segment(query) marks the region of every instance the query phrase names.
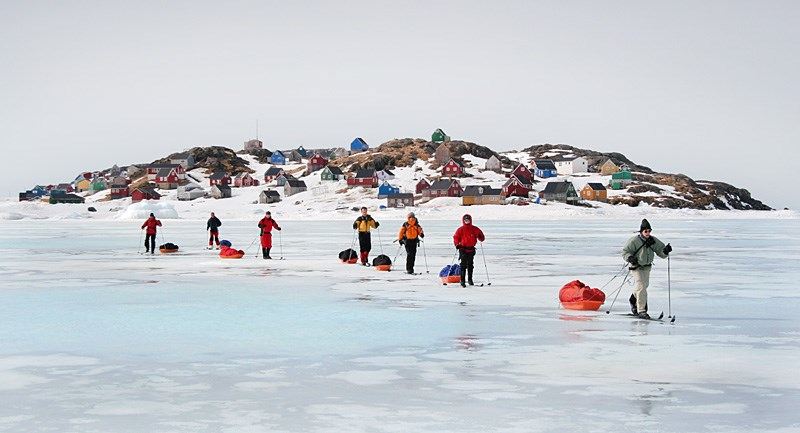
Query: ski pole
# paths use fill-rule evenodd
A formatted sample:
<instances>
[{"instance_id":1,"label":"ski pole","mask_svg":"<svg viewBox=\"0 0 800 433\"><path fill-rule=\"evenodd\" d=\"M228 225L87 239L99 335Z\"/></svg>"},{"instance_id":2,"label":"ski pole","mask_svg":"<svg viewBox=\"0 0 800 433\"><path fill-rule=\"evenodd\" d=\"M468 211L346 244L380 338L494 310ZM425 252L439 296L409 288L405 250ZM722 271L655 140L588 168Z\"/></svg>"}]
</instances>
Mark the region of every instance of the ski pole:
<instances>
[{"instance_id":1,"label":"ski pole","mask_svg":"<svg viewBox=\"0 0 800 433\"><path fill-rule=\"evenodd\" d=\"M144 229L142 229L141 231L140 229L139 246L137 252L140 254L142 254L141 250L142 242L142 238L144 233Z\"/></svg>"},{"instance_id":2,"label":"ski pole","mask_svg":"<svg viewBox=\"0 0 800 433\"><path fill-rule=\"evenodd\" d=\"M399 245L395 256L394 257L394 261L393 259L392 263L395 263L402 247L402 245Z\"/></svg>"},{"instance_id":3,"label":"ski pole","mask_svg":"<svg viewBox=\"0 0 800 433\"><path fill-rule=\"evenodd\" d=\"M280 230L278 231L279 235L279 243L280 255L280 259L278 260L282 260L284 259L283 255L282 244L282 230Z\"/></svg>"},{"instance_id":4,"label":"ski pole","mask_svg":"<svg viewBox=\"0 0 800 433\"><path fill-rule=\"evenodd\" d=\"M487 281L487 285L491 287L491 283L488 272L488 267L486 263L485 254L484 250L482 246L483 243L481 241L480 246L480 247L483 259L485 270Z\"/></svg>"},{"instance_id":5,"label":"ski pole","mask_svg":"<svg viewBox=\"0 0 800 433\"><path fill-rule=\"evenodd\" d=\"M381 254L384 254L382 243L382 241L381 232L379 228L377 229L379 240L379 242L381 250Z\"/></svg>"},{"instance_id":6,"label":"ski pole","mask_svg":"<svg viewBox=\"0 0 800 433\"><path fill-rule=\"evenodd\" d=\"M668 262L668 318L672 318L671 309L671 270L670 261L670 257L668 254L667 258Z\"/></svg>"},{"instance_id":7,"label":"ski pole","mask_svg":"<svg viewBox=\"0 0 800 433\"><path fill-rule=\"evenodd\" d=\"M628 278L630 274L630 270L628 270L622 282L617 290L611 305L607 311L606 310L606 314L610 314L610 312L614 305L621 290Z\"/></svg>"},{"instance_id":8,"label":"ski pole","mask_svg":"<svg viewBox=\"0 0 800 433\"><path fill-rule=\"evenodd\" d=\"M426 274L427 272L429 275L429 271L428 264L426 254L425 245L424 241L420 240L421 244L422 242L423 249L423 253L425 261L426 270Z\"/></svg>"}]
</instances>

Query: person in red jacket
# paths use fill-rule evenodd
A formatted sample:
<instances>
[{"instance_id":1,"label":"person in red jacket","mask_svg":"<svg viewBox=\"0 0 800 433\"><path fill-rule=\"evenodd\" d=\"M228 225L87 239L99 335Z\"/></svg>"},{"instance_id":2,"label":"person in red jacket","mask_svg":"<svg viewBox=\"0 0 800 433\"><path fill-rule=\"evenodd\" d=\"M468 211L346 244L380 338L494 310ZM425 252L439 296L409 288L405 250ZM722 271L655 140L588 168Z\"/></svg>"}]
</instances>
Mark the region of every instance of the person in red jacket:
<instances>
[{"instance_id":1,"label":"person in red jacket","mask_svg":"<svg viewBox=\"0 0 800 433\"><path fill-rule=\"evenodd\" d=\"M156 219L153 213L150 213L149 218L145 221L141 227L141 229L146 229L146 235L144 244L146 248L145 253L149 252L152 254L154 254L155 243L157 231L157 226L162 226L161 221Z\"/></svg>"},{"instance_id":2,"label":"person in red jacket","mask_svg":"<svg viewBox=\"0 0 800 433\"><path fill-rule=\"evenodd\" d=\"M455 248L459 251L461 286L466 287L465 279L469 285L474 285L473 278L473 264L476 251L475 247L478 241L482 242L486 239L483 233L478 227L472 225L472 219L469 214L465 214L462 218L462 226L457 229L453 237Z\"/></svg>"},{"instance_id":3,"label":"person in red jacket","mask_svg":"<svg viewBox=\"0 0 800 433\"><path fill-rule=\"evenodd\" d=\"M274 227L278 231L282 230L274 220L273 220L269 211L267 211L264 218L259 221L258 226L260 229L260 238L262 249L262 254L264 259L272 259L270 255L270 251L272 247L272 236L271 232Z\"/></svg>"}]
</instances>

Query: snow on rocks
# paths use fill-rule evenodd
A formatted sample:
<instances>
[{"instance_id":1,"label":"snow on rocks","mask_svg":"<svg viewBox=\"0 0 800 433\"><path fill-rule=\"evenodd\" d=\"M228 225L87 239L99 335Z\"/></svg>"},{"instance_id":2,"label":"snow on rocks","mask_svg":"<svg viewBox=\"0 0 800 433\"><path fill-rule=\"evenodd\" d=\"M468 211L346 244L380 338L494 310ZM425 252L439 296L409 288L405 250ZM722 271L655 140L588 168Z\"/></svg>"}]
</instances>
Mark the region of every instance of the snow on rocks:
<instances>
[{"instance_id":1,"label":"snow on rocks","mask_svg":"<svg viewBox=\"0 0 800 433\"><path fill-rule=\"evenodd\" d=\"M152 212L157 218L164 219L179 219L178 213L172 203L152 201L142 201L129 205L118 217L118 219L127 220L133 220L146 219Z\"/></svg>"}]
</instances>

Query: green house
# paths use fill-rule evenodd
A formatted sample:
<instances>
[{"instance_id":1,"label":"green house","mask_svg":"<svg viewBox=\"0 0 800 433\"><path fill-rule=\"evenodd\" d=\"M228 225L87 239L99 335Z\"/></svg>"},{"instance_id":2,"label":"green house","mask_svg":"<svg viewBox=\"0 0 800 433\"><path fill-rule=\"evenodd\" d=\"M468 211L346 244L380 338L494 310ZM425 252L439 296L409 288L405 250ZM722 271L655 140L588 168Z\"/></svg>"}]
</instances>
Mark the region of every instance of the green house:
<instances>
[{"instance_id":1,"label":"green house","mask_svg":"<svg viewBox=\"0 0 800 433\"><path fill-rule=\"evenodd\" d=\"M632 175L630 171L626 170L622 170L612 174L611 183L611 188L614 190L618 190L623 189L632 182Z\"/></svg>"},{"instance_id":2,"label":"green house","mask_svg":"<svg viewBox=\"0 0 800 433\"><path fill-rule=\"evenodd\" d=\"M90 190L95 192L100 191L107 189L107 183L105 179L101 178L97 178L92 181L92 182L90 186Z\"/></svg>"},{"instance_id":3,"label":"green house","mask_svg":"<svg viewBox=\"0 0 800 433\"><path fill-rule=\"evenodd\" d=\"M450 137L447 135L445 133L442 129L436 129L433 133L431 139L432 142L436 143L440 143L450 141Z\"/></svg>"},{"instance_id":4,"label":"green house","mask_svg":"<svg viewBox=\"0 0 800 433\"><path fill-rule=\"evenodd\" d=\"M321 181L336 181L344 179L344 174L340 168L335 166L326 166L321 172L320 177Z\"/></svg>"}]
</instances>

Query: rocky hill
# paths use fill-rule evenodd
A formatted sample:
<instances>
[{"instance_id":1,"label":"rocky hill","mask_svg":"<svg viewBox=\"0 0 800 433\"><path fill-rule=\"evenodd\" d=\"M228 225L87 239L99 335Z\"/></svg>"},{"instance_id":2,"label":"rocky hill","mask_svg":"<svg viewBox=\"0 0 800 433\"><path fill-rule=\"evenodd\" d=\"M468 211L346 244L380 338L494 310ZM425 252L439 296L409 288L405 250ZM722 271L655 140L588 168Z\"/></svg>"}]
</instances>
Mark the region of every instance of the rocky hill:
<instances>
[{"instance_id":1,"label":"rocky hill","mask_svg":"<svg viewBox=\"0 0 800 433\"><path fill-rule=\"evenodd\" d=\"M195 147L185 152L174 153L167 157L154 161L154 163L169 163L170 159L178 154L187 153L191 154L195 160L195 167L205 168L207 173L212 173L216 171L223 171L232 176L241 173L254 173L255 171L249 167L249 162L241 158L232 149L222 146L212 146L208 147Z\"/></svg>"}]
</instances>

